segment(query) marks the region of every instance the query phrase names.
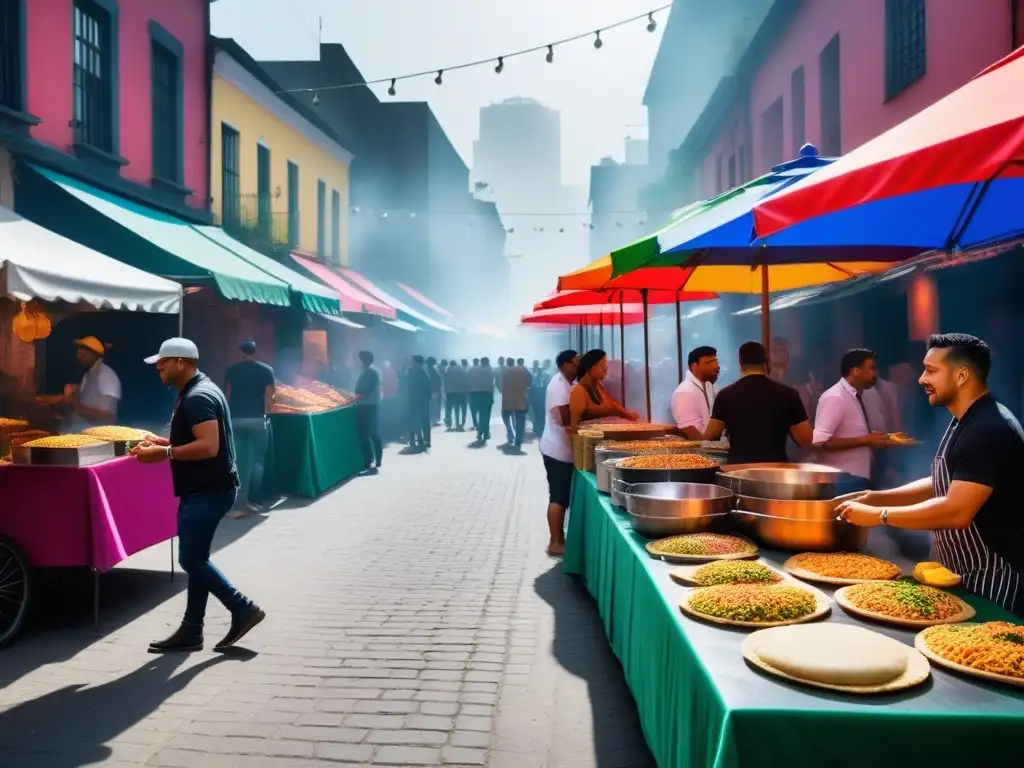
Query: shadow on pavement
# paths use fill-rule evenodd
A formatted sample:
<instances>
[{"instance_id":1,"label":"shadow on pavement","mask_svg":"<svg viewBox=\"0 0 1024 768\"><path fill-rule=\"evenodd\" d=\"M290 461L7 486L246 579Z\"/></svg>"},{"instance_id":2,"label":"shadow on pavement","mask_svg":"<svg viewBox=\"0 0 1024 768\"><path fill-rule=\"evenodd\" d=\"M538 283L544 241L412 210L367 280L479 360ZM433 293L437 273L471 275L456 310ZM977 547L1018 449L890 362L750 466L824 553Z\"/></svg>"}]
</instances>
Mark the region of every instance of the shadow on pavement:
<instances>
[{"instance_id":1,"label":"shadow on pavement","mask_svg":"<svg viewBox=\"0 0 1024 768\"><path fill-rule=\"evenodd\" d=\"M555 623L552 651L555 658L564 669L587 682L589 698L592 710L595 760L598 768L657 768L656 763L645 742L635 704L619 664L610 648L594 601L579 582L563 573L560 562L535 580L535 592L554 609Z\"/></svg>"},{"instance_id":2,"label":"shadow on pavement","mask_svg":"<svg viewBox=\"0 0 1024 768\"><path fill-rule=\"evenodd\" d=\"M113 752L106 744L154 712L171 696L181 691L199 674L213 665L242 657L217 656L174 673L187 656L158 656L124 676L96 686L71 685L17 705L0 714L0 752L3 756L3 764L23 768L75 768L104 762Z\"/></svg>"}]
</instances>

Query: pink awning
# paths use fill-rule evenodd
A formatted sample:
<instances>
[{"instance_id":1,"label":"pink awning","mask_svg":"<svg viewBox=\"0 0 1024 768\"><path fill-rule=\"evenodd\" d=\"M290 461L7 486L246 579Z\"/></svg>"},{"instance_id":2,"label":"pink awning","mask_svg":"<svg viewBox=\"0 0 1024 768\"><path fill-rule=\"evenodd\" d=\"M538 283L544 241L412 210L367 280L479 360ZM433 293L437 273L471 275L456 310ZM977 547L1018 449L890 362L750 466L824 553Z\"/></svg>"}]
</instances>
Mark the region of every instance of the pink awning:
<instances>
[{"instance_id":1,"label":"pink awning","mask_svg":"<svg viewBox=\"0 0 1024 768\"><path fill-rule=\"evenodd\" d=\"M353 285L346 280L342 276L326 266L292 253L292 258L301 266L327 285L338 292L341 298L341 311L371 314L393 320L396 316L396 310Z\"/></svg>"},{"instance_id":2,"label":"pink awning","mask_svg":"<svg viewBox=\"0 0 1024 768\"><path fill-rule=\"evenodd\" d=\"M416 301L442 316L450 319L454 319L454 315L435 303L415 289L401 282L397 282L398 286Z\"/></svg>"}]
</instances>

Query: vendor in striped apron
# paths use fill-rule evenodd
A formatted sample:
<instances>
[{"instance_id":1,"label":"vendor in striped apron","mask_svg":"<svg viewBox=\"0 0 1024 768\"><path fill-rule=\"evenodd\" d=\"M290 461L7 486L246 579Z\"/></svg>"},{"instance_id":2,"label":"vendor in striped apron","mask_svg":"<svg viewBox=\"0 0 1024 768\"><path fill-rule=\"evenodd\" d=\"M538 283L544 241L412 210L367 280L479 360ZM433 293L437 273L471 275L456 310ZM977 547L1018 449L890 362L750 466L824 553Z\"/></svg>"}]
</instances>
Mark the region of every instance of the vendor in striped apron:
<instances>
[{"instance_id":1,"label":"vendor in striped apron","mask_svg":"<svg viewBox=\"0 0 1024 768\"><path fill-rule=\"evenodd\" d=\"M1019 616L1024 616L1024 514L1016 494L1018 479L1024 465L1024 430L1010 411L993 397L986 384L991 362L990 348L980 339L964 334L942 334L931 337L920 381L932 406L945 406L953 416L933 459L931 476L893 490L871 492L843 501L836 510L841 518L862 526L888 525L904 529L933 530L932 557L963 577L964 588L991 600Z\"/></svg>"}]
</instances>

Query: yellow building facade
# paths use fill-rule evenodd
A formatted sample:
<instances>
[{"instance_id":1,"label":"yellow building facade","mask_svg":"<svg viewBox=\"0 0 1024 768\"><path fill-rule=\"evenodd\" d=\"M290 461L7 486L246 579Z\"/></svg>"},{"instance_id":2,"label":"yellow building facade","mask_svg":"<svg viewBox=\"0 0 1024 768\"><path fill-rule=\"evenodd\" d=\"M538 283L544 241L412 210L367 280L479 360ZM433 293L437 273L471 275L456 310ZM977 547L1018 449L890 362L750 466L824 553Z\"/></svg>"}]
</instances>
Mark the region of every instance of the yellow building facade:
<instances>
[{"instance_id":1,"label":"yellow building facade","mask_svg":"<svg viewBox=\"0 0 1024 768\"><path fill-rule=\"evenodd\" d=\"M304 106L281 90L246 52L231 40L217 40L211 94L211 210L226 229L239 228L253 231L261 240L309 255L316 255L333 264L348 265L349 199L349 173L352 156L312 108Z\"/></svg>"}]
</instances>

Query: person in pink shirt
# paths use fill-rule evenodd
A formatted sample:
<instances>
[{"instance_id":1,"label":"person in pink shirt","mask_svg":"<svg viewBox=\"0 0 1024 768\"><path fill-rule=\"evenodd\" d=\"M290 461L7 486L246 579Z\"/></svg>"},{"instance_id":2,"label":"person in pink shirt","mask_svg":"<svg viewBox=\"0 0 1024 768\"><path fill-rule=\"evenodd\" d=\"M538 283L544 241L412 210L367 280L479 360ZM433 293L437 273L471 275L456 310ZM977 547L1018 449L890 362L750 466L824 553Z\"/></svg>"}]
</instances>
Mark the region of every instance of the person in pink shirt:
<instances>
[{"instance_id":1,"label":"person in pink shirt","mask_svg":"<svg viewBox=\"0 0 1024 768\"><path fill-rule=\"evenodd\" d=\"M871 349L853 349L843 355L840 366L841 379L822 394L818 401L814 427L813 445L822 451L820 462L862 479L869 484L872 474L872 449L890 446L892 442L887 433L876 430L872 424L863 398L864 392L875 386L877 379L876 355Z\"/></svg>"}]
</instances>

